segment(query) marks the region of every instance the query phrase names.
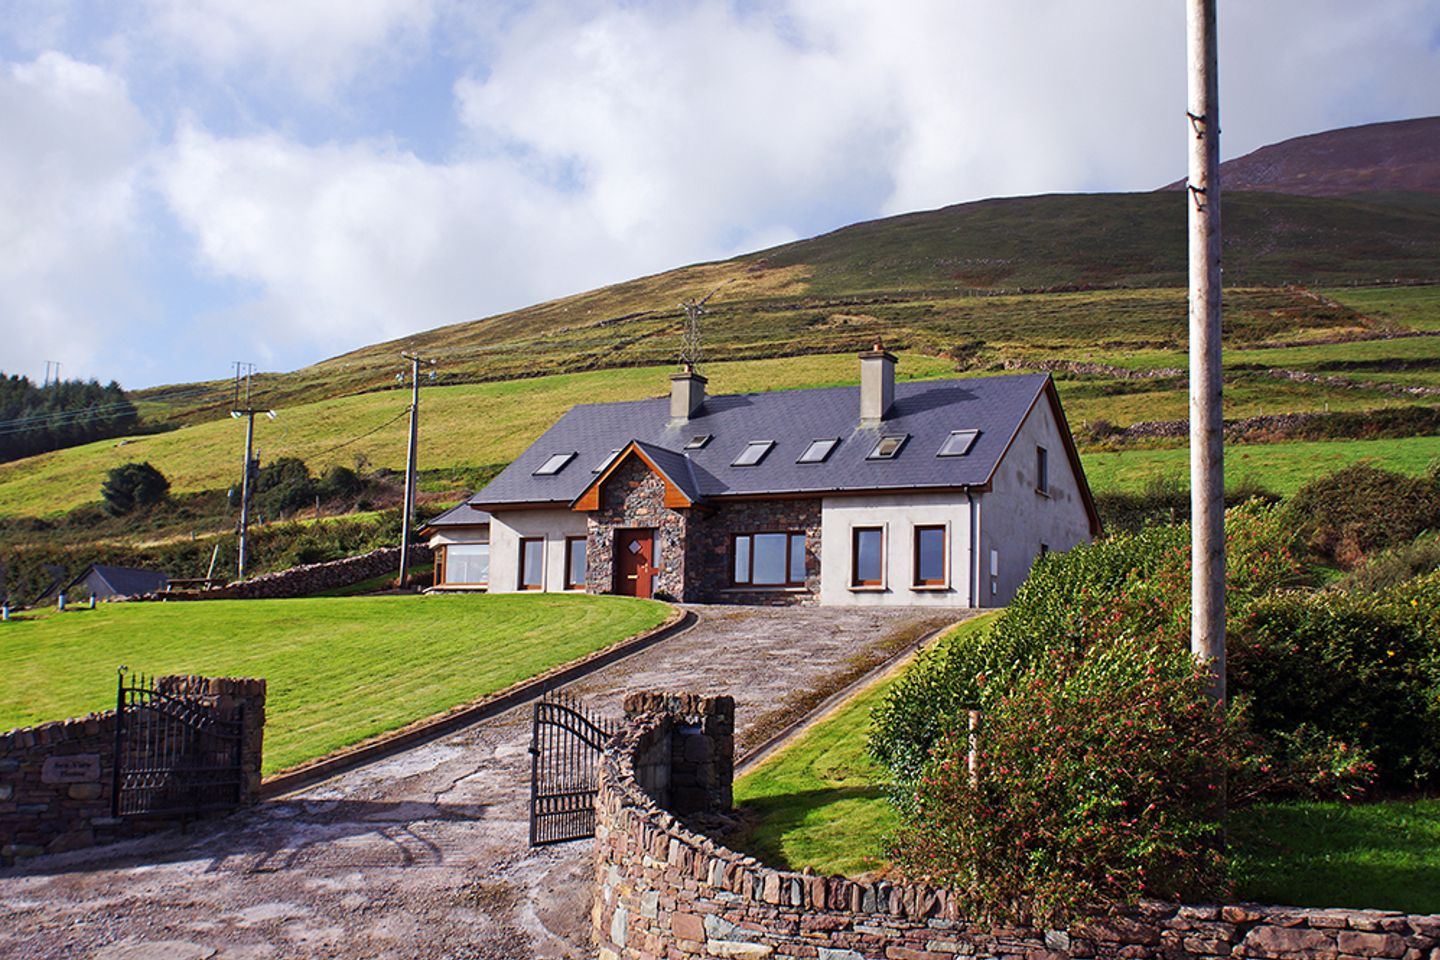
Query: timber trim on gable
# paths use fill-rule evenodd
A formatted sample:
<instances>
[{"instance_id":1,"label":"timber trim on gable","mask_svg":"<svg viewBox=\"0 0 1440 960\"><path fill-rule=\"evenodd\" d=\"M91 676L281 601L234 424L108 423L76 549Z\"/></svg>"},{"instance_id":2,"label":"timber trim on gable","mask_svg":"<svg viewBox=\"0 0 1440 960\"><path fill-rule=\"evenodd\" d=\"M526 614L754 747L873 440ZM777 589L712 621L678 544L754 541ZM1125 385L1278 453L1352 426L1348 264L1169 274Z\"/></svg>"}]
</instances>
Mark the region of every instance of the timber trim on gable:
<instances>
[{"instance_id":1,"label":"timber trim on gable","mask_svg":"<svg viewBox=\"0 0 1440 960\"><path fill-rule=\"evenodd\" d=\"M637 441L631 440L581 492L570 504L571 509L580 512L591 512L600 510L600 492L604 483L619 467L633 456L643 462L651 472L661 479L665 487L664 506L673 509L689 508L697 505L697 499L690 496L682 489L679 483L657 464L653 458L646 454Z\"/></svg>"}]
</instances>

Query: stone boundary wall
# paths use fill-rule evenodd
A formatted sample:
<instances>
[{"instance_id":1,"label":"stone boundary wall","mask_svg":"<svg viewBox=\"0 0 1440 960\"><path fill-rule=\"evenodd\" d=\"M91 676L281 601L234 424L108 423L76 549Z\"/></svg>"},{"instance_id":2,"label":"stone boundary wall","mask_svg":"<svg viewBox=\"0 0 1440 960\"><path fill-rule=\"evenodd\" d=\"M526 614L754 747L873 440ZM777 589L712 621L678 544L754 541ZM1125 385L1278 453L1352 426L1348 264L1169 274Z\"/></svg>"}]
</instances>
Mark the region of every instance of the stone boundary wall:
<instances>
[{"instance_id":1,"label":"stone boundary wall","mask_svg":"<svg viewBox=\"0 0 1440 960\"><path fill-rule=\"evenodd\" d=\"M0 733L0 865L11 865L32 857L110 842L176 826L183 817L111 817L115 761L116 711L110 710L83 717L50 722ZM164 693L193 695L223 720L232 720L243 710L241 805L252 803L259 798L266 684L264 679L210 678L190 676L158 677L155 687Z\"/></svg>"},{"instance_id":2,"label":"stone boundary wall","mask_svg":"<svg viewBox=\"0 0 1440 960\"><path fill-rule=\"evenodd\" d=\"M957 957L1014 960L1068 960L1073 957L1130 960L1221 960L1227 958L1346 960L1353 958L1440 960L1440 917L1373 911L1291 909L1252 905L1183 905L1148 902L1122 916L1066 931L982 926L967 922L947 890L920 884L868 883L772 869L691 829L665 807L675 795L676 776L693 776L665 762L704 754L698 735L717 753L725 748L722 722L706 737L707 721L724 713L722 699L646 694L627 698L627 724L605 750L600 766L595 846L596 894L591 916L599 960L687 960L714 957L786 960L946 960ZM728 785L714 784L707 795L715 805L728 796ZM727 770L727 762L713 762L712 772ZM685 731L677 748L676 731Z\"/></svg>"},{"instance_id":3,"label":"stone boundary wall","mask_svg":"<svg viewBox=\"0 0 1440 960\"><path fill-rule=\"evenodd\" d=\"M228 584L215 589L192 592L159 592L127 598L132 601L164 601L180 599L282 599L309 596L322 591L348 586L388 573L399 574L399 546L377 549L361 555L313 564L306 564ZM428 544L416 543L410 546L411 565L433 562L434 551Z\"/></svg>"}]
</instances>

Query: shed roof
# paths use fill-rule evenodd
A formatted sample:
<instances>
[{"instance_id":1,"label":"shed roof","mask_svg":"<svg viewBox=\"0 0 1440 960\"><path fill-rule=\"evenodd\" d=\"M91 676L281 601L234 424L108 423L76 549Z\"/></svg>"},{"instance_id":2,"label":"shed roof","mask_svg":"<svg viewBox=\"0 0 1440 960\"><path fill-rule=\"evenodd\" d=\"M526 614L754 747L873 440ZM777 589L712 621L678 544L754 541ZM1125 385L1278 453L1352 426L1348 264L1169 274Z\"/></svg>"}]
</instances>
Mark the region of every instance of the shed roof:
<instances>
[{"instance_id":1,"label":"shed roof","mask_svg":"<svg viewBox=\"0 0 1440 960\"><path fill-rule=\"evenodd\" d=\"M66 585L66 590L87 579L93 571L100 582L111 591L113 596L133 596L165 590L170 580L167 573L138 568L121 567L99 564L93 564Z\"/></svg>"},{"instance_id":2,"label":"shed roof","mask_svg":"<svg viewBox=\"0 0 1440 960\"><path fill-rule=\"evenodd\" d=\"M491 518L489 513L472 506L470 502L466 500L443 512L425 523L419 532L421 536L428 530L489 524Z\"/></svg>"}]
</instances>

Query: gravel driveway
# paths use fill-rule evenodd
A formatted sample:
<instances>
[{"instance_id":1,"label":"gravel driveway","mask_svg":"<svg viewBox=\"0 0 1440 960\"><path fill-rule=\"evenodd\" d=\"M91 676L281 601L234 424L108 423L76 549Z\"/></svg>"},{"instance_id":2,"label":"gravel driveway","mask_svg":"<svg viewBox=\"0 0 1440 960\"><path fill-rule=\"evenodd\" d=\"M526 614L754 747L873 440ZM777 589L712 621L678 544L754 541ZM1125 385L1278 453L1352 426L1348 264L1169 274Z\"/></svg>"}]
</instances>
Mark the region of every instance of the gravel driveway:
<instances>
[{"instance_id":1,"label":"gravel driveway","mask_svg":"<svg viewBox=\"0 0 1440 960\"><path fill-rule=\"evenodd\" d=\"M527 848L529 709L527 705L292 795L215 821L122 844L42 858L21 869L0 871L0 957L112 960L190 960L194 958L554 958L587 956L591 883L587 840L534 850ZM742 745L751 726L788 694L821 686L846 670L853 657L899 632L934 627L965 612L938 616L934 610L844 610L704 607L691 630L574 682L568 689L602 712L615 715L623 693L648 689L733 694Z\"/></svg>"}]
</instances>

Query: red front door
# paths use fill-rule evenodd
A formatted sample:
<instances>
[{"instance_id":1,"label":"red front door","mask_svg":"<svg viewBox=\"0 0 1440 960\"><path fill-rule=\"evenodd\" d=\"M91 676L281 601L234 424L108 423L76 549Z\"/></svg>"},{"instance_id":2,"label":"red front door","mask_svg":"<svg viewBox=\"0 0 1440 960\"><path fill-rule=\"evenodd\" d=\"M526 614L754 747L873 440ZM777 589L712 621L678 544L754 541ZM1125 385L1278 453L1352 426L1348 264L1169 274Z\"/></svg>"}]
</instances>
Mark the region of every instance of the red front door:
<instances>
[{"instance_id":1,"label":"red front door","mask_svg":"<svg viewBox=\"0 0 1440 960\"><path fill-rule=\"evenodd\" d=\"M650 599L653 591L654 531L650 529L617 530L615 545L615 593Z\"/></svg>"}]
</instances>

